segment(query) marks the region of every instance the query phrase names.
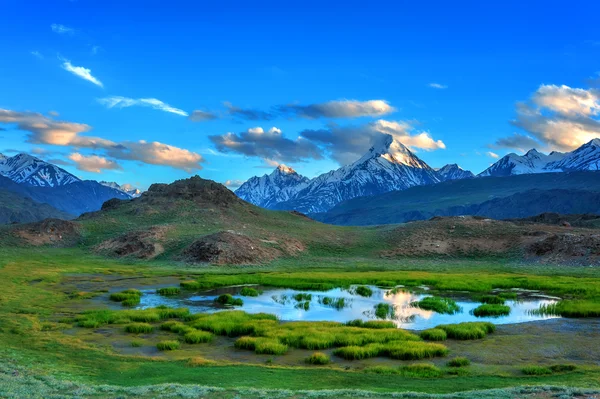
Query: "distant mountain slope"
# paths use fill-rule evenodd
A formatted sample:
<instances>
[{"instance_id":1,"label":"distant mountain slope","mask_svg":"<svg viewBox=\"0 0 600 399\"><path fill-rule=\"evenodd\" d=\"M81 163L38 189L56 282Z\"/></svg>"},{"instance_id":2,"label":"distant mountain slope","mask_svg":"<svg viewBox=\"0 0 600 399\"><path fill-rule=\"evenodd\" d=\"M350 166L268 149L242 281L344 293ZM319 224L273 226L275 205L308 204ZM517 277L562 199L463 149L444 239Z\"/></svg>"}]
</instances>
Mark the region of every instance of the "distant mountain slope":
<instances>
[{"instance_id":1,"label":"distant mountain slope","mask_svg":"<svg viewBox=\"0 0 600 399\"><path fill-rule=\"evenodd\" d=\"M296 210L303 213L316 213L326 211L343 201L357 197L378 194L395 190L403 190L410 187L436 183L440 181L435 171L403 145L388 135L382 135L381 142L371 148L365 155L355 162L312 179L304 189L298 191L292 199L273 205L271 209L290 210Z\"/></svg>"},{"instance_id":2,"label":"distant mountain slope","mask_svg":"<svg viewBox=\"0 0 600 399\"><path fill-rule=\"evenodd\" d=\"M477 176L481 177L496 176L496 177L505 176L525 174L543 173L555 171L560 172L563 170L557 169L547 169L546 167L549 163L561 160L566 155L558 152L553 152L548 155L541 153L534 149L530 149L526 154L522 156L512 153L505 156Z\"/></svg>"},{"instance_id":3,"label":"distant mountain slope","mask_svg":"<svg viewBox=\"0 0 600 399\"><path fill-rule=\"evenodd\" d=\"M567 154L559 160L552 162L546 166L547 169L552 170L572 171L593 170L600 170L600 139L594 139L572 152Z\"/></svg>"},{"instance_id":4,"label":"distant mountain slope","mask_svg":"<svg viewBox=\"0 0 600 399\"><path fill-rule=\"evenodd\" d=\"M269 208L280 202L288 201L299 191L307 186L309 179L300 175L294 170L284 165L280 165L269 175L264 175L260 177L252 177L238 188L235 192L241 199L251 203L265 208Z\"/></svg>"},{"instance_id":5,"label":"distant mountain slope","mask_svg":"<svg viewBox=\"0 0 600 399\"><path fill-rule=\"evenodd\" d=\"M0 176L0 189L2 189L16 193L40 203L46 203L59 210L66 213L77 216L85 212L95 211L101 208L102 204L112 198L127 199L132 198L127 194L109 187L104 186L95 181L78 181L70 184L53 187L46 187L32 186L25 184L19 184L6 177Z\"/></svg>"},{"instance_id":6,"label":"distant mountain slope","mask_svg":"<svg viewBox=\"0 0 600 399\"><path fill-rule=\"evenodd\" d=\"M461 167L456 164L447 164L441 168L436 171L440 181L456 180L469 178L473 178L474 174L470 171L462 169Z\"/></svg>"},{"instance_id":7,"label":"distant mountain slope","mask_svg":"<svg viewBox=\"0 0 600 399\"><path fill-rule=\"evenodd\" d=\"M595 201L589 204L590 208L577 198L578 194L568 195L562 193L558 196L547 195L544 201L540 193L536 199L528 199L534 187L541 191L556 190L577 190L595 193L600 192L600 172L566 172L558 173L527 174L503 177L490 177L449 181L427 186L414 187L400 192L392 192L375 196L357 198L340 204L326 213L313 215L315 219L328 223L344 225L366 225L400 223L412 220L423 220L438 215L484 214L485 205L495 209L487 211L486 216L504 218L532 216L543 212L558 212L565 213L570 205L579 203L583 205L573 205L570 212L581 213L594 213ZM495 200L509 197L514 195L514 199L495 202ZM520 208L528 210L522 214ZM533 205L526 205L529 200ZM505 215L503 208L507 208ZM519 201L515 199L522 197Z\"/></svg>"},{"instance_id":8,"label":"distant mountain slope","mask_svg":"<svg viewBox=\"0 0 600 399\"><path fill-rule=\"evenodd\" d=\"M127 184L125 184L122 186L115 182L111 182L101 181L99 183L104 186L112 188L120 191L127 194L132 198L136 198L140 196L141 196L142 192L138 189Z\"/></svg>"},{"instance_id":9,"label":"distant mountain slope","mask_svg":"<svg viewBox=\"0 0 600 399\"><path fill-rule=\"evenodd\" d=\"M27 184L32 186L47 187L56 187L82 181L80 179L61 168L32 156L24 153L20 153L12 157L6 157L0 153L0 175L4 176L18 183Z\"/></svg>"},{"instance_id":10,"label":"distant mountain slope","mask_svg":"<svg viewBox=\"0 0 600 399\"><path fill-rule=\"evenodd\" d=\"M38 203L28 198L11 191L0 189L0 224L21 223L27 223L39 221L47 218L68 219L72 219L74 216L58 210L47 204Z\"/></svg>"}]
</instances>

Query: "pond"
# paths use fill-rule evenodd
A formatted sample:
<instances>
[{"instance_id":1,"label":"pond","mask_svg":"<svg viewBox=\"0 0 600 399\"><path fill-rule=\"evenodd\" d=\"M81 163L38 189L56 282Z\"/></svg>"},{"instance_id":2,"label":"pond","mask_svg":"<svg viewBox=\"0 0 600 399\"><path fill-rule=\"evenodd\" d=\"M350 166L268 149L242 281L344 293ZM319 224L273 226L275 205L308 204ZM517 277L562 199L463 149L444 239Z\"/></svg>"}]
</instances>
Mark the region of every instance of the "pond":
<instances>
[{"instance_id":1,"label":"pond","mask_svg":"<svg viewBox=\"0 0 600 399\"><path fill-rule=\"evenodd\" d=\"M242 285L191 293L184 291L178 295L169 297L158 295L155 290L144 290L138 310L163 305L174 307L187 307L193 313L222 311L228 309L236 309L251 313L263 312L277 315L281 321L326 321L345 322L356 319L369 320L383 319L377 316L375 310L378 304L389 304L392 311L383 318L396 322L399 328L420 330L434 327L438 325L474 321L490 321L496 324L507 324L528 322L555 318L559 316L535 315L530 312L541 306L557 302L558 298L548 297L533 291L511 291L518 294L517 300L507 300L505 304L510 307L510 315L498 317L476 317L471 312L482 303L476 301L466 293L436 293L436 295L451 298L462 308L456 314L442 314L414 307L413 303L431 295L425 286L415 290L399 288L393 290L368 285L373 294L369 298L357 294L355 286L347 288L338 288L327 291L314 291L255 286L261 292L257 297L241 296ZM227 293L244 301L242 306L229 307L217 304L213 301L219 296Z\"/></svg>"}]
</instances>

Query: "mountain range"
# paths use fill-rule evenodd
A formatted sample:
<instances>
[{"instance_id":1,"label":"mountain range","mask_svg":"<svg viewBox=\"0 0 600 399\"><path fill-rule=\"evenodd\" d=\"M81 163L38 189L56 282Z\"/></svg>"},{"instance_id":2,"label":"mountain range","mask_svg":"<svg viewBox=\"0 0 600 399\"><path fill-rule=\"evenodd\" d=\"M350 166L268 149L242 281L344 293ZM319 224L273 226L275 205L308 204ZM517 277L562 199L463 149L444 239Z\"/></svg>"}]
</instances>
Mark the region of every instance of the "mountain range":
<instances>
[{"instance_id":1,"label":"mountain range","mask_svg":"<svg viewBox=\"0 0 600 399\"><path fill-rule=\"evenodd\" d=\"M99 210L104 202L113 198L130 199L140 195L139 191L134 190L128 190L114 183L98 182L91 180L83 180L57 166L25 153L21 153L11 157L0 154L0 223L29 222L49 217L65 219L77 217L83 213Z\"/></svg>"},{"instance_id":2,"label":"mountain range","mask_svg":"<svg viewBox=\"0 0 600 399\"><path fill-rule=\"evenodd\" d=\"M271 209L284 210L295 210L308 214L315 214L327 212L339 204L357 197L370 196L453 180L489 177L501 177L528 174L600 170L600 139L595 139L568 153L553 152L547 155L533 149L522 155L512 153L505 156L476 176L471 172L462 169L456 164L450 164L435 170L419 158L406 147L388 135L382 135L381 141L369 149L365 155L355 162L311 179L302 176L289 167L280 166L272 174L251 178L235 192L239 197L256 205Z\"/></svg>"}]
</instances>

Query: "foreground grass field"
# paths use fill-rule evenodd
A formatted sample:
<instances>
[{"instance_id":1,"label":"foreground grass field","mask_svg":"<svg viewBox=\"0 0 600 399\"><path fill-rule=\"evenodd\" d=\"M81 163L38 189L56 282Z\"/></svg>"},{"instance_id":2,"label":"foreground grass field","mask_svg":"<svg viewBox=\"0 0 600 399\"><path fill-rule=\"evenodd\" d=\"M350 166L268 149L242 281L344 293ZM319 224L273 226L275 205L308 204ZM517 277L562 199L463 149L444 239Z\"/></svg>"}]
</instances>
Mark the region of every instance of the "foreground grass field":
<instances>
[{"instance_id":1,"label":"foreground grass field","mask_svg":"<svg viewBox=\"0 0 600 399\"><path fill-rule=\"evenodd\" d=\"M278 364L278 359L264 355L250 362L203 360L182 349L144 356L119 353L105 341L90 340L79 334L66 334L56 316L98 293L70 290L66 280L97 281L99 285L127 287L142 276L148 283L156 279L170 278L175 281L191 281L210 286L255 282L284 286L299 284L330 284L335 286L387 282L411 285L427 284L440 289L457 289L486 292L495 287L539 289L577 301L595 303L600 287L596 269L546 267L490 261L465 260L440 262L435 260L382 261L346 255L344 265L332 258L315 256L276 262L268 266L218 267L190 268L183 264L108 260L77 249L37 248L22 249L2 247L0 251L0 274L3 284L0 293L0 358L13 369L1 375L7 382L3 389L12 389L20 378L32 378L42 382L38 392L54 389L50 385L60 386L63 380L75 381L90 390L89 397L103 397L96 386L104 383L124 396L133 395L126 387L145 387L138 398L164 388L149 386L166 383L195 384L214 388L210 397L234 397L243 391L249 396L264 397L263 393L242 390L246 388L303 390L307 388L331 390L353 388L380 393L402 391L440 393L531 385L600 388L600 370L593 359L595 351L585 349L589 344L582 335L548 333L548 339L573 351L580 341L583 353L576 370L540 375L526 375L521 370L527 366L550 367L559 361L567 363L573 355L567 353L543 355L528 348L533 345L523 335L503 333L475 341L446 341L452 357L466 356L473 361L464 371L451 373L443 358L434 362L440 371L428 376L403 372L381 372L405 363L385 363L386 368L364 369L348 366L337 358L326 366L312 365L304 360L313 352L301 352L295 365ZM509 350L523 351L527 363L506 361L503 353ZM515 391L496 391L500 397L517 397ZM148 326L133 325L131 329L144 331ZM290 393L278 392L281 397L295 396ZM201 392L205 388L183 387ZM332 397L344 397L341 392ZM535 333L537 338L543 329Z\"/></svg>"}]
</instances>

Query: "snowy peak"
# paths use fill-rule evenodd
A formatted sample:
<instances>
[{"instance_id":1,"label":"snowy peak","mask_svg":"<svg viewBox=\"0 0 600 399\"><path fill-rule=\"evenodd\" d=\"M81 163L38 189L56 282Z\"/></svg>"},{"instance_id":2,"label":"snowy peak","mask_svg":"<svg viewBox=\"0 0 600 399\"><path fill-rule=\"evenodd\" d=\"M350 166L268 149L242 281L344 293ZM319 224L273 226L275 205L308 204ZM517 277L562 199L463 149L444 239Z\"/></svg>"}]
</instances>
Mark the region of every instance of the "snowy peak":
<instances>
[{"instance_id":1,"label":"snowy peak","mask_svg":"<svg viewBox=\"0 0 600 399\"><path fill-rule=\"evenodd\" d=\"M596 171L600 170L600 139L596 138L587 143L570 153L566 154L560 159L549 163L546 167L546 169L565 171L580 171L591 170Z\"/></svg>"},{"instance_id":2,"label":"snowy peak","mask_svg":"<svg viewBox=\"0 0 600 399\"><path fill-rule=\"evenodd\" d=\"M459 165L455 164L448 164L437 170L437 174L441 181L455 180L473 178L474 174L470 171L462 169Z\"/></svg>"},{"instance_id":3,"label":"snowy peak","mask_svg":"<svg viewBox=\"0 0 600 399\"><path fill-rule=\"evenodd\" d=\"M241 199L259 206L268 208L276 203L289 200L297 191L303 189L307 184L309 179L300 175L290 167L283 165L279 165L271 174L258 177L252 177L238 188L235 192Z\"/></svg>"},{"instance_id":4,"label":"snowy peak","mask_svg":"<svg viewBox=\"0 0 600 399\"><path fill-rule=\"evenodd\" d=\"M114 182L100 181L99 183L104 186L109 187L122 192L128 195L132 198L136 198L140 196L141 196L141 191L138 189L129 184L119 185L118 183Z\"/></svg>"},{"instance_id":5,"label":"snowy peak","mask_svg":"<svg viewBox=\"0 0 600 399\"><path fill-rule=\"evenodd\" d=\"M0 157L0 174L16 182L33 186L46 187L53 187L65 185L80 181L80 179L61 168L32 156L24 153L20 153L12 157Z\"/></svg>"},{"instance_id":6,"label":"snowy peak","mask_svg":"<svg viewBox=\"0 0 600 399\"><path fill-rule=\"evenodd\" d=\"M547 155L534 149L528 151L525 155L521 156L513 153L507 155L484 171L478 176L505 176L523 174L578 171L595 171L600 170L600 138L596 138L569 153L563 153L554 151Z\"/></svg>"}]
</instances>

